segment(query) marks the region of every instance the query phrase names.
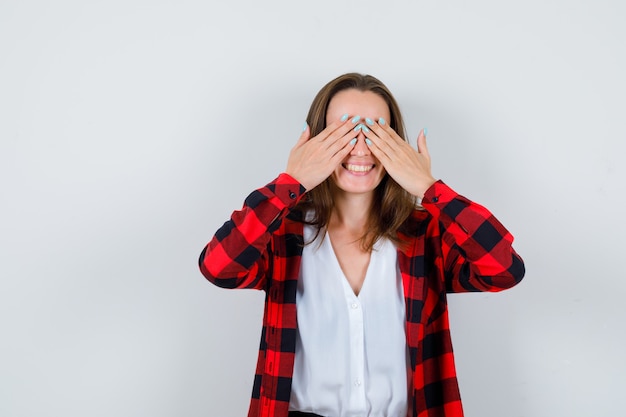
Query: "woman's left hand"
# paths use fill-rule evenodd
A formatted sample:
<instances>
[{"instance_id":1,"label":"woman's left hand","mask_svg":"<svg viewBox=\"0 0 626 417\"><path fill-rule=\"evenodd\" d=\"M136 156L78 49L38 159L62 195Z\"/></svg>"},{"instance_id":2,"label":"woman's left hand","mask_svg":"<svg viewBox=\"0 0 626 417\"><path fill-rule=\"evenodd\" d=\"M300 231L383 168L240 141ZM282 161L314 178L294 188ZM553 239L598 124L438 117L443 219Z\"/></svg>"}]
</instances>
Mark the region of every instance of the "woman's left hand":
<instances>
[{"instance_id":1,"label":"woman's left hand","mask_svg":"<svg viewBox=\"0 0 626 417\"><path fill-rule=\"evenodd\" d=\"M410 144L405 141L387 124L374 123L373 125L367 125L371 132L364 134L370 141L366 141L372 153L383 165L388 174L402 187L411 194L422 199L424 194L436 181L431 172L431 161L426 144L426 136L423 129L420 133L417 140L418 151L414 149Z\"/></svg>"}]
</instances>

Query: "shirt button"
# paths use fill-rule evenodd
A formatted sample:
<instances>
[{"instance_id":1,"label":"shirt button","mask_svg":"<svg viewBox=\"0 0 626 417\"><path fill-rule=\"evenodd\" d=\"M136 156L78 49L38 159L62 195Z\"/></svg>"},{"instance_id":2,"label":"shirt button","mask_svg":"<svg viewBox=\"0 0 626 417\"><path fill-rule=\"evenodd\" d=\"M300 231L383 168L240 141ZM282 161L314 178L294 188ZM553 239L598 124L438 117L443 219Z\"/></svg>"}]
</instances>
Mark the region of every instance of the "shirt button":
<instances>
[{"instance_id":1,"label":"shirt button","mask_svg":"<svg viewBox=\"0 0 626 417\"><path fill-rule=\"evenodd\" d=\"M351 306L352 309L356 309L358 308L358 304L356 303L352 303Z\"/></svg>"},{"instance_id":2,"label":"shirt button","mask_svg":"<svg viewBox=\"0 0 626 417\"><path fill-rule=\"evenodd\" d=\"M439 199L438 197L433 197L432 200L433 203L437 203Z\"/></svg>"},{"instance_id":3,"label":"shirt button","mask_svg":"<svg viewBox=\"0 0 626 417\"><path fill-rule=\"evenodd\" d=\"M362 383L360 379L356 379L354 383L356 387L357 386L361 386Z\"/></svg>"},{"instance_id":4,"label":"shirt button","mask_svg":"<svg viewBox=\"0 0 626 417\"><path fill-rule=\"evenodd\" d=\"M296 194L292 191L290 191L289 196L291 199L295 199L297 197Z\"/></svg>"}]
</instances>

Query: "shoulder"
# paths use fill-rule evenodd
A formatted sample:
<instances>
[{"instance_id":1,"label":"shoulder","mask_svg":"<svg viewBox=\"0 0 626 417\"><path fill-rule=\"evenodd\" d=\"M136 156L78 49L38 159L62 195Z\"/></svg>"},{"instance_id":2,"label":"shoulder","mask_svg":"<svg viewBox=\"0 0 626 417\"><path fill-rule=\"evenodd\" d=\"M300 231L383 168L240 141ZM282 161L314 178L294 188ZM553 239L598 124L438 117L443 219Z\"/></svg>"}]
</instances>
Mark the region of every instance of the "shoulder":
<instances>
[{"instance_id":1,"label":"shoulder","mask_svg":"<svg viewBox=\"0 0 626 417\"><path fill-rule=\"evenodd\" d=\"M422 237L428 233L429 227L432 223L433 217L428 211L420 207L416 207L410 214L404 222L398 231L401 238L410 239Z\"/></svg>"},{"instance_id":2,"label":"shoulder","mask_svg":"<svg viewBox=\"0 0 626 417\"><path fill-rule=\"evenodd\" d=\"M430 214L427 210L420 206L418 206L412 211L410 215L405 222L405 224L411 224L413 225L430 222L433 218L432 214Z\"/></svg>"}]
</instances>

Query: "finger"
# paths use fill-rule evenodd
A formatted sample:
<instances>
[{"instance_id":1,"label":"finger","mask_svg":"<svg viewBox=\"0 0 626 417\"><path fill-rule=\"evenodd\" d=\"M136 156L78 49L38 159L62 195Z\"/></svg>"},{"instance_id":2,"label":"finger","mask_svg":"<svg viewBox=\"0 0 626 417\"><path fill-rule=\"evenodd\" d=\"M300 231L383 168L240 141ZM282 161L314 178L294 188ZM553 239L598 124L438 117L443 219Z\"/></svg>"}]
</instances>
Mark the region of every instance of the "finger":
<instances>
[{"instance_id":1,"label":"finger","mask_svg":"<svg viewBox=\"0 0 626 417\"><path fill-rule=\"evenodd\" d=\"M318 139L319 141L323 141L332 135L332 134L346 124L344 123L346 122L336 121L326 126L319 134L315 136L315 139Z\"/></svg>"},{"instance_id":2,"label":"finger","mask_svg":"<svg viewBox=\"0 0 626 417\"><path fill-rule=\"evenodd\" d=\"M381 127L376 128L374 125L369 133L366 133L366 137L370 142L374 146L370 146L370 147L375 156L380 159L380 158L377 152L383 152L387 159L397 159L396 155L398 151L397 147L398 143Z\"/></svg>"},{"instance_id":3,"label":"finger","mask_svg":"<svg viewBox=\"0 0 626 417\"><path fill-rule=\"evenodd\" d=\"M387 152L391 150L385 143L385 142L378 137L369 133L365 140L366 145L367 145L374 156L382 163L384 167L388 166L392 159L390 154ZM384 146L387 149L383 149Z\"/></svg>"},{"instance_id":4,"label":"finger","mask_svg":"<svg viewBox=\"0 0 626 417\"><path fill-rule=\"evenodd\" d=\"M315 138L320 141L324 141L329 140L333 142L337 140L354 127L358 120L356 116L351 119L349 114L344 114L340 119L335 121L330 124L319 133Z\"/></svg>"},{"instance_id":5,"label":"finger","mask_svg":"<svg viewBox=\"0 0 626 417\"><path fill-rule=\"evenodd\" d=\"M426 142L426 138L427 130L425 127L420 133L418 136L417 140L418 152L428 157L430 156L428 150Z\"/></svg>"},{"instance_id":6,"label":"finger","mask_svg":"<svg viewBox=\"0 0 626 417\"><path fill-rule=\"evenodd\" d=\"M330 159L331 163L334 167L338 166L352 150L357 142L357 138L352 136L352 139L348 139L346 143L342 147L338 149ZM346 138L350 138L351 135L346 135Z\"/></svg>"},{"instance_id":7,"label":"finger","mask_svg":"<svg viewBox=\"0 0 626 417\"><path fill-rule=\"evenodd\" d=\"M397 160L400 155L410 153L409 150L414 153L416 149L412 147L409 142L400 137L395 130L384 122L379 121L379 123L374 124L370 129L380 138L377 142L374 138L371 138L381 150L385 152L390 159Z\"/></svg>"},{"instance_id":8,"label":"finger","mask_svg":"<svg viewBox=\"0 0 626 417\"><path fill-rule=\"evenodd\" d=\"M397 143L406 142L403 138L399 136L395 130L382 118L379 118L378 122L371 126L370 126L373 131L377 133L380 137L386 140L391 140Z\"/></svg>"},{"instance_id":9,"label":"finger","mask_svg":"<svg viewBox=\"0 0 626 417\"><path fill-rule=\"evenodd\" d=\"M330 154L330 155L334 155L337 151L345 146L347 142L348 142L357 136L358 134L352 124L348 121L346 124L340 127L333 132L330 136L323 140L324 150Z\"/></svg>"},{"instance_id":10,"label":"finger","mask_svg":"<svg viewBox=\"0 0 626 417\"><path fill-rule=\"evenodd\" d=\"M333 142L331 146L327 149L332 158L338 153L342 152L343 150L348 149L346 153L347 153L356 145L357 141L357 137L358 133L356 133L352 130L349 130L344 136Z\"/></svg>"},{"instance_id":11,"label":"finger","mask_svg":"<svg viewBox=\"0 0 626 417\"><path fill-rule=\"evenodd\" d=\"M303 128L303 130L295 146L297 147L302 145L308 141L310 137L310 129L308 125L309 124L305 122Z\"/></svg>"}]
</instances>

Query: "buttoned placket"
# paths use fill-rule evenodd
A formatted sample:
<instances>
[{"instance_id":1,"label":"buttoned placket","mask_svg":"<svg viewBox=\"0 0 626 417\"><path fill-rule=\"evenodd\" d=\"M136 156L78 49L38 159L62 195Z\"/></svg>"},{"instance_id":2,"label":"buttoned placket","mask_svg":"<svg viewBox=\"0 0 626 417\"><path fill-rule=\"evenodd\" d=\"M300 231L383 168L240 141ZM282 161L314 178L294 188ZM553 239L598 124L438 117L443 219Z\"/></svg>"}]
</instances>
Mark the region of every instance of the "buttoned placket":
<instances>
[{"instance_id":1,"label":"buttoned placket","mask_svg":"<svg viewBox=\"0 0 626 417\"><path fill-rule=\"evenodd\" d=\"M346 298L350 332L350 376L351 380L350 393L350 409L365 412L367 406L365 388L365 367L364 336L364 318L361 300L355 295L347 280L344 280L344 291Z\"/></svg>"}]
</instances>

